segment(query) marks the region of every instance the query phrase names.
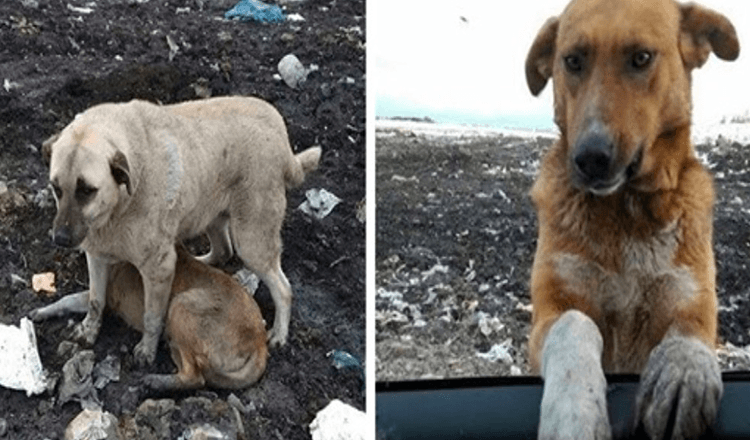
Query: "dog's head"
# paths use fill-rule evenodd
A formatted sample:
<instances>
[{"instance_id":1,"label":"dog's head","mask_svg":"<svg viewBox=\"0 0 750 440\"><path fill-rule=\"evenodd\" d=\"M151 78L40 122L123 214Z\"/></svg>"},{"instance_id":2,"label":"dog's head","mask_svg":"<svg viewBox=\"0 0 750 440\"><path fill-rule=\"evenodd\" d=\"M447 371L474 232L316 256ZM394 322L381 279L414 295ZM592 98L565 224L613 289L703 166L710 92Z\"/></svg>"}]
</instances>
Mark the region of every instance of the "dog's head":
<instances>
[{"instance_id":1,"label":"dog's head","mask_svg":"<svg viewBox=\"0 0 750 440\"><path fill-rule=\"evenodd\" d=\"M65 247L77 247L83 242L90 230L100 228L108 222L112 213L124 197L128 197L133 191L127 157L115 145L109 137L106 130L75 121L64 130L43 143L43 154L49 158L50 172L50 180L57 206L57 212L53 224L53 241L58 245Z\"/></svg>"},{"instance_id":2,"label":"dog's head","mask_svg":"<svg viewBox=\"0 0 750 440\"><path fill-rule=\"evenodd\" d=\"M566 149L572 182L595 195L613 194L626 183L645 191L675 188L682 161L690 153L689 132L691 113L690 71L704 64L711 51L721 59L733 60L739 55L739 44L734 28L726 17L697 5L681 5L669 0L573 0L560 16L548 20L535 39L526 60L526 79L532 94L538 95L551 77L554 84L555 121L561 131L561 142Z\"/></svg>"}]
</instances>

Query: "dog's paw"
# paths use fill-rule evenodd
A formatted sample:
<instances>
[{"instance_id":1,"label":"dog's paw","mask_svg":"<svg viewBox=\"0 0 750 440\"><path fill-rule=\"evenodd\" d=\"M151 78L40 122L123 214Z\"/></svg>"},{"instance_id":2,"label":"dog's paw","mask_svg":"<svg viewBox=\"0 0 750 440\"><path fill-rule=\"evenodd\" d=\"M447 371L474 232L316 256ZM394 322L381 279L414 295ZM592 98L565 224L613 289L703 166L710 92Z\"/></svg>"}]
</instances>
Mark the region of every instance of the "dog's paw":
<instances>
[{"instance_id":1,"label":"dog's paw","mask_svg":"<svg viewBox=\"0 0 750 440\"><path fill-rule=\"evenodd\" d=\"M638 422L651 438L664 438L671 432L671 439L695 438L701 435L714 420L717 414L723 390L720 368L715 355L701 342L693 338L677 337L669 337L660 343L652 352L642 375L636 402L637 408Z\"/></svg>"},{"instance_id":2,"label":"dog's paw","mask_svg":"<svg viewBox=\"0 0 750 440\"><path fill-rule=\"evenodd\" d=\"M594 392L587 395L562 395L553 397L549 399L543 399L542 403L538 439L551 440L609 440L612 436L606 408L606 398L602 397L598 398L594 396Z\"/></svg>"},{"instance_id":3,"label":"dog's paw","mask_svg":"<svg viewBox=\"0 0 750 440\"><path fill-rule=\"evenodd\" d=\"M285 345L287 338L287 331L280 331L278 326L274 326L268 333L267 337L268 341L268 345L271 347L281 347Z\"/></svg>"},{"instance_id":4,"label":"dog's paw","mask_svg":"<svg viewBox=\"0 0 750 440\"><path fill-rule=\"evenodd\" d=\"M28 313L28 317L31 321L36 323L41 321L44 320L44 316L38 311L41 309L34 309Z\"/></svg>"},{"instance_id":5,"label":"dog's paw","mask_svg":"<svg viewBox=\"0 0 750 440\"><path fill-rule=\"evenodd\" d=\"M100 325L91 321L87 316L86 318L75 326L72 333L71 338L83 345L89 347L93 345L98 335Z\"/></svg>"},{"instance_id":6,"label":"dog's paw","mask_svg":"<svg viewBox=\"0 0 750 440\"><path fill-rule=\"evenodd\" d=\"M141 368L150 365L154 362L156 355L156 344L151 342L148 338L144 337L134 348L134 356L136 364Z\"/></svg>"}]
</instances>

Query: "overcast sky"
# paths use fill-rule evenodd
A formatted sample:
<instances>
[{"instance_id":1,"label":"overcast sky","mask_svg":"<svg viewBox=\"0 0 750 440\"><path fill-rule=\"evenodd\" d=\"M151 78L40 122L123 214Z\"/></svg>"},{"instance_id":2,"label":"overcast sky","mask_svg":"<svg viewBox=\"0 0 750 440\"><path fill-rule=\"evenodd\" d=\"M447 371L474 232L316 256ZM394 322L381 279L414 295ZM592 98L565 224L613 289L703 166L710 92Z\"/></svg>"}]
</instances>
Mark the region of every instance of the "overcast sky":
<instances>
[{"instance_id":1,"label":"overcast sky","mask_svg":"<svg viewBox=\"0 0 750 440\"><path fill-rule=\"evenodd\" d=\"M373 0L368 9L368 56L374 56L374 71L368 73L368 80L374 83L376 116L429 116L438 121L529 128L552 127L552 103L550 83L538 98L531 97L525 82L524 60L532 40L546 19L561 12L567 1L553 0L505 1L495 0ZM750 109L750 0L704 0L698 2L729 16L740 36L741 54L736 62L724 62L712 56L702 69L694 71L694 120L698 123L718 121L724 116L747 114Z\"/></svg>"}]
</instances>

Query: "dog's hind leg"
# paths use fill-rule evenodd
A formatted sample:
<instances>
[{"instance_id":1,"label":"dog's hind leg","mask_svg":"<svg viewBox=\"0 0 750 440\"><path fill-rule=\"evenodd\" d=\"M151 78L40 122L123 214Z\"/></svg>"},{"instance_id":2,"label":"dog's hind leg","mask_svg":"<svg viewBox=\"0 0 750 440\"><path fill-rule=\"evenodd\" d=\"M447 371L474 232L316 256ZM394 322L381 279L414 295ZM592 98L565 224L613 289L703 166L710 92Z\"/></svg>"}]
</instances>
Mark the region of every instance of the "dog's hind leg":
<instances>
[{"instance_id":1,"label":"dog's hind leg","mask_svg":"<svg viewBox=\"0 0 750 440\"><path fill-rule=\"evenodd\" d=\"M62 316L69 313L86 313L88 310L88 305L89 291L83 291L77 293L69 294L65 296L53 303L33 310L29 313L29 317L32 321L37 322L51 318Z\"/></svg>"},{"instance_id":2,"label":"dog's hind leg","mask_svg":"<svg viewBox=\"0 0 750 440\"><path fill-rule=\"evenodd\" d=\"M611 439L611 434L606 405L606 381L601 364L603 341L597 326L588 316L576 310L569 310L561 315L550 329L545 339L542 355L541 370L544 382L538 439Z\"/></svg>"},{"instance_id":3,"label":"dog's hind leg","mask_svg":"<svg viewBox=\"0 0 750 440\"><path fill-rule=\"evenodd\" d=\"M229 215L226 213L221 213L217 218L212 221L206 229L206 233L209 239L210 245L210 250L208 254L198 257L198 260L206 264L214 266L225 262L231 258L233 254L229 225Z\"/></svg>"}]
</instances>

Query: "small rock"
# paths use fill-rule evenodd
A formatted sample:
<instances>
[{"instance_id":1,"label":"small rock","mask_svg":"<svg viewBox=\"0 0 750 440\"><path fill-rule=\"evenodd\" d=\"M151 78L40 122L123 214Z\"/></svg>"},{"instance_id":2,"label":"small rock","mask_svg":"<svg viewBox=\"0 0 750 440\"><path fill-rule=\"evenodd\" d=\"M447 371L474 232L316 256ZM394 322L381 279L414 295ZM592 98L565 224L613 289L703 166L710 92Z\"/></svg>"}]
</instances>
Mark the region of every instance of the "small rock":
<instances>
[{"instance_id":1,"label":"small rock","mask_svg":"<svg viewBox=\"0 0 750 440\"><path fill-rule=\"evenodd\" d=\"M65 431L65 440L119 440L120 436L118 432L118 421L116 417L110 413L97 410L88 410L83 411L71 421Z\"/></svg>"}]
</instances>

